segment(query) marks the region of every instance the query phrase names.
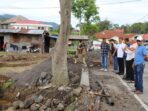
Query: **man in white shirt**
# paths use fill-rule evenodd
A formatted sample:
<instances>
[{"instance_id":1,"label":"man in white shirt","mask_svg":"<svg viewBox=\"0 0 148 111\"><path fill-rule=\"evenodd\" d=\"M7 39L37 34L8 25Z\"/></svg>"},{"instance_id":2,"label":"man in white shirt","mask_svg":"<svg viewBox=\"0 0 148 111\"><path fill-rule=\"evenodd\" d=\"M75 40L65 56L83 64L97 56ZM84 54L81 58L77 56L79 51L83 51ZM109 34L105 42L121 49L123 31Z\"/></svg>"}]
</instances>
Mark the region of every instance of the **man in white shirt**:
<instances>
[{"instance_id":1,"label":"man in white shirt","mask_svg":"<svg viewBox=\"0 0 148 111\"><path fill-rule=\"evenodd\" d=\"M134 47L130 44L132 43L129 43L129 39L127 37L125 40L126 45L125 49L126 57L126 75L125 79L131 81L131 82L134 81L134 71L133 67L134 57L134 51L131 51L130 48Z\"/></svg>"},{"instance_id":2,"label":"man in white shirt","mask_svg":"<svg viewBox=\"0 0 148 111\"><path fill-rule=\"evenodd\" d=\"M116 74L123 75L124 73L124 66L125 68L124 63L124 49L126 45L125 44L123 40L123 38L119 38L119 44L117 46L117 55L119 67L119 72Z\"/></svg>"}]
</instances>

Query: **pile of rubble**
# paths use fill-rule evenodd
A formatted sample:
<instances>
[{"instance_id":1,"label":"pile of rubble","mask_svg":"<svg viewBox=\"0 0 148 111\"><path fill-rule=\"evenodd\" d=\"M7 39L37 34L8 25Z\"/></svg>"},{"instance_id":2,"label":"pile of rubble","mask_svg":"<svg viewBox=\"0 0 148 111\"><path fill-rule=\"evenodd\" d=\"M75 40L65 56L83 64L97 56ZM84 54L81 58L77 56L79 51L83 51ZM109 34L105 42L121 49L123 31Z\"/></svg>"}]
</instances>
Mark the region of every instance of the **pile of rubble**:
<instances>
[{"instance_id":1,"label":"pile of rubble","mask_svg":"<svg viewBox=\"0 0 148 111\"><path fill-rule=\"evenodd\" d=\"M51 94L50 89L46 90L42 90L41 92L37 94L33 94L31 97L27 97L24 101L18 100L14 101L11 107L9 107L7 111L20 111L20 110L22 111L26 109L27 109L31 111L65 111L67 106L73 102L79 97L82 90L82 89L83 88L79 87L75 89L74 89L70 87L62 86L55 90L54 88L54 92L51 92L56 94L53 94L53 97L47 96L50 92Z\"/></svg>"}]
</instances>

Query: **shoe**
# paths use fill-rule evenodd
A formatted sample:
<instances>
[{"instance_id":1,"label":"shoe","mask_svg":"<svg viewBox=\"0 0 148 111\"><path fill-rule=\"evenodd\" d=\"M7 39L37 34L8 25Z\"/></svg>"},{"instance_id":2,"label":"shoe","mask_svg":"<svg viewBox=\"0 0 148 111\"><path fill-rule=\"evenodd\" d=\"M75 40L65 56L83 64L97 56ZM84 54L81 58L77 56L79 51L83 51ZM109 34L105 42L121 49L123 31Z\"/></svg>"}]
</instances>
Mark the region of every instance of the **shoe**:
<instances>
[{"instance_id":1,"label":"shoe","mask_svg":"<svg viewBox=\"0 0 148 111\"><path fill-rule=\"evenodd\" d=\"M135 89L131 91L135 93L137 90Z\"/></svg>"},{"instance_id":2,"label":"shoe","mask_svg":"<svg viewBox=\"0 0 148 111\"><path fill-rule=\"evenodd\" d=\"M104 69L105 72L107 72L107 69Z\"/></svg>"},{"instance_id":3,"label":"shoe","mask_svg":"<svg viewBox=\"0 0 148 111\"><path fill-rule=\"evenodd\" d=\"M129 80L126 82L131 83L135 83L135 81Z\"/></svg>"},{"instance_id":4,"label":"shoe","mask_svg":"<svg viewBox=\"0 0 148 111\"><path fill-rule=\"evenodd\" d=\"M123 73L119 73L118 75L125 75Z\"/></svg>"},{"instance_id":5,"label":"shoe","mask_svg":"<svg viewBox=\"0 0 148 111\"><path fill-rule=\"evenodd\" d=\"M138 90L134 92L136 93L134 94L142 94L144 93Z\"/></svg>"},{"instance_id":6,"label":"shoe","mask_svg":"<svg viewBox=\"0 0 148 111\"><path fill-rule=\"evenodd\" d=\"M102 68L99 70L103 71L105 69Z\"/></svg>"},{"instance_id":7,"label":"shoe","mask_svg":"<svg viewBox=\"0 0 148 111\"><path fill-rule=\"evenodd\" d=\"M116 74L120 74L120 72L116 72Z\"/></svg>"}]
</instances>

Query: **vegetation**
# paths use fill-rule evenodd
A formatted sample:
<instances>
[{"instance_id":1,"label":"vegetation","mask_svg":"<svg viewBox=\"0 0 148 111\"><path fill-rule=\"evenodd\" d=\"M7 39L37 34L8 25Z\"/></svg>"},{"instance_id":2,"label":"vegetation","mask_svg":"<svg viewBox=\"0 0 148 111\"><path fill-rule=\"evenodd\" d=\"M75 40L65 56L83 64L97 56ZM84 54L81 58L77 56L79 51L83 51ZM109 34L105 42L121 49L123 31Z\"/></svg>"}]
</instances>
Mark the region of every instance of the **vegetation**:
<instances>
[{"instance_id":1,"label":"vegetation","mask_svg":"<svg viewBox=\"0 0 148 111\"><path fill-rule=\"evenodd\" d=\"M78 25L80 29L81 34L84 34L91 35L97 32L98 30L96 23L98 23L100 19L98 15L99 14L97 8L96 3L95 5L95 0L73 0L72 12L77 19L79 19L79 23ZM83 20L83 24L82 22Z\"/></svg>"},{"instance_id":2,"label":"vegetation","mask_svg":"<svg viewBox=\"0 0 148 111\"><path fill-rule=\"evenodd\" d=\"M144 34L148 33L148 22L143 22L145 23L138 22L140 23L135 23L131 25L123 25L120 27L124 29L126 33L133 33L140 34Z\"/></svg>"}]
</instances>

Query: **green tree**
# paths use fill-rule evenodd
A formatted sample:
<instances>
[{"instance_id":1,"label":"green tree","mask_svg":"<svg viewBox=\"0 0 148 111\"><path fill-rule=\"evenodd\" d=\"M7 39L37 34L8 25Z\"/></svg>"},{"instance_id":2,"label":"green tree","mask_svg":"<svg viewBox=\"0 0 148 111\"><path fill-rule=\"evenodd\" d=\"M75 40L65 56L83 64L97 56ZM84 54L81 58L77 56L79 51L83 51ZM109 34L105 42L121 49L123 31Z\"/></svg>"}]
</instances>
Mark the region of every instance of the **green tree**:
<instances>
[{"instance_id":1,"label":"green tree","mask_svg":"<svg viewBox=\"0 0 148 111\"><path fill-rule=\"evenodd\" d=\"M98 23L99 30L100 32L106 30L110 29L112 26L111 22L107 20L105 20Z\"/></svg>"},{"instance_id":2,"label":"green tree","mask_svg":"<svg viewBox=\"0 0 148 111\"><path fill-rule=\"evenodd\" d=\"M127 25L123 25L122 24L121 29L124 29L124 32L127 33L131 33L130 26L131 25L125 24Z\"/></svg>"},{"instance_id":3,"label":"green tree","mask_svg":"<svg viewBox=\"0 0 148 111\"><path fill-rule=\"evenodd\" d=\"M91 36L95 34L95 33L99 31L99 27L95 24L90 24L84 23L86 24L82 24L82 29L81 34L85 34Z\"/></svg>"},{"instance_id":4,"label":"green tree","mask_svg":"<svg viewBox=\"0 0 148 111\"><path fill-rule=\"evenodd\" d=\"M85 5L86 3L84 13L84 18L87 24L88 24L94 21L98 20L99 20L98 12L96 4L95 5L96 0L86 0L88 1L84 0L86 1ZM100 21L98 21L98 22L99 22Z\"/></svg>"},{"instance_id":5,"label":"green tree","mask_svg":"<svg viewBox=\"0 0 148 111\"><path fill-rule=\"evenodd\" d=\"M135 24L131 25L130 30L132 33L140 34L143 33L142 30L142 23L133 23Z\"/></svg>"},{"instance_id":6,"label":"green tree","mask_svg":"<svg viewBox=\"0 0 148 111\"><path fill-rule=\"evenodd\" d=\"M73 0L72 12L77 19L79 19L79 27L81 27L82 20L85 22L83 23L87 23L88 24L92 22L98 22L99 20L98 12L97 7L95 3L95 0Z\"/></svg>"}]
</instances>

